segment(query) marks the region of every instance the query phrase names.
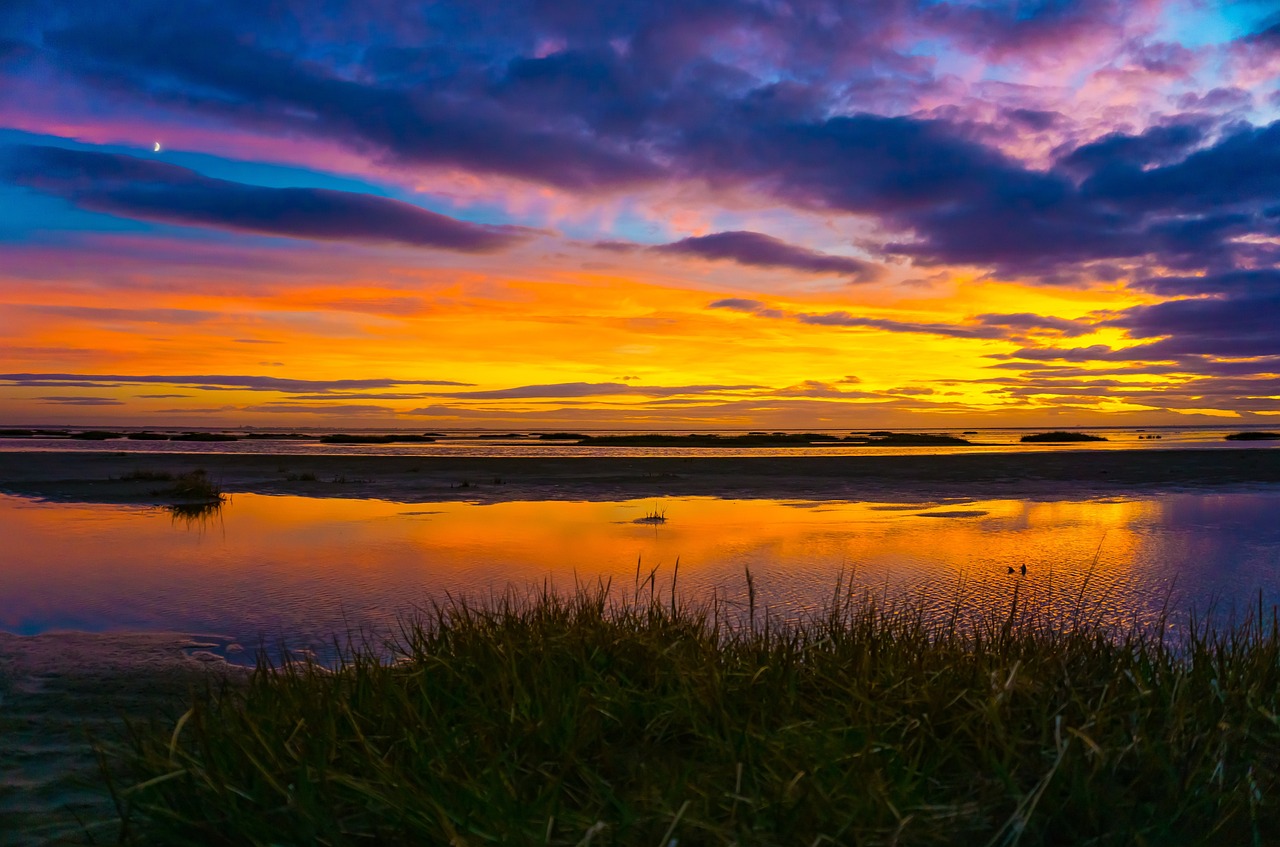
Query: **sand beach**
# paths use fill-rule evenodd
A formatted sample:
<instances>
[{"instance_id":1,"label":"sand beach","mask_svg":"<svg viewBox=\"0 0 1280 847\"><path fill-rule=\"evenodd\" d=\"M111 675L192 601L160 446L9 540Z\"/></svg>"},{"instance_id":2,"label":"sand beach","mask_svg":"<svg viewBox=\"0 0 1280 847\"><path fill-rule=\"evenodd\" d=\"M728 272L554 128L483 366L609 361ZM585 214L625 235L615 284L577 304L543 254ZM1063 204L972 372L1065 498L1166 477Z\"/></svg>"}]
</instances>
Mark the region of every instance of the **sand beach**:
<instances>
[{"instance_id":1,"label":"sand beach","mask_svg":"<svg viewBox=\"0 0 1280 847\"><path fill-rule=\"evenodd\" d=\"M376 498L405 502L612 499L659 496L774 497L851 500L1085 496L1131 490L1190 489L1280 483L1280 450L1252 449L1095 451L1063 449L1055 452L872 456L749 456L615 457L437 457L375 456L37 452L0 452L0 492L55 501L109 503L164 502L163 486L141 477L203 469L226 492L353 498Z\"/></svg>"}]
</instances>

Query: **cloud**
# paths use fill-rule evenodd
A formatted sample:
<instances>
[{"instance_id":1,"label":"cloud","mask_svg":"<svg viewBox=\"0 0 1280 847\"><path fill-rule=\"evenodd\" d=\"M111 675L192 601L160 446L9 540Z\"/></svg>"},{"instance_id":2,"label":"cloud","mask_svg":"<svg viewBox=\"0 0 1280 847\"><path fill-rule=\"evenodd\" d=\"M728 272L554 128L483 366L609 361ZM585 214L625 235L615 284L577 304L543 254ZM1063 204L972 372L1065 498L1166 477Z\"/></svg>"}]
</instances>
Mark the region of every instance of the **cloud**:
<instances>
[{"instance_id":1,"label":"cloud","mask_svg":"<svg viewBox=\"0 0 1280 847\"><path fill-rule=\"evenodd\" d=\"M371 404L344 404L340 403L320 405L284 401L243 407L244 412L259 412L271 414L310 414L326 416L342 416L346 415L367 416L392 416L397 411L388 407Z\"/></svg>"},{"instance_id":2,"label":"cloud","mask_svg":"<svg viewBox=\"0 0 1280 847\"><path fill-rule=\"evenodd\" d=\"M116 406L125 405L123 401L109 398L78 396L44 396L36 399L49 404L72 406Z\"/></svg>"},{"instance_id":3,"label":"cloud","mask_svg":"<svg viewBox=\"0 0 1280 847\"><path fill-rule=\"evenodd\" d=\"M2 171L11 182L48 194L62 197L83 208L131 218L313 240L410 245L470 253L488 253L501 250L529 237L529 232L516 227L489 226L462 221L396 200L357 193L318 188L270 188L211 178L179 166L121 155L44 146L18 145L10 148Z\"/></svg>"},{"instance_id":4,"label":"cloud","mask_svg":"<svg viewBox=\"0 0 1280 847\"><path fill-rule=\"evenodd\" d=\"M777 318L784 318L787 314L780 310L767 307L765 303L757 300L740 298L725 298L709 303L708 308L722 309L746 312L762 317Z\"/></svg>"},{"instance_id":5,"label":"cloud","mask_svg":"<svg viewBox=\"0 0 1280 847\"><path fill-rule=\"evenodd\" d=\"M761 233L748 231L727 231L704 236L690 237L651 249L661 253L696 257L711 260L729 260L745 266L786 269L807 273L845 276L856 282L870 282L880 276L880 269L874 264L848 257L833 255L789 244L781 240Z\"/></svg>"},{"instance_id":6,"label":"cloud","mask_svg":"<svg viewBox=\"0 0 1280 847\"><path fill-rule=\"evenodd\" d=\"M380 4L334 10L334 26L263 19L237 2L191 12L144 1L129 27L100 10L71 8L39 25L14 26L0 38L36 43L60 86L74 80L120 102L272 136L338 142L382 167L428 166L468 174L498 174L561 189L581 197L661 185L705 186L704 200L724 186L803 209L872 217L885 241L871 252L930 265L965 264L1049 282L1097 279L1101 262L1216 270L1253 263L1262 247L1241 248L1242 235L1271 233L1254 208L1263 196L1275 197L1275 140L1269 129L1217 122L1204 109L1233 108L1247 88L1183 79L1201 54L1145 35L1146 5L1123 0L862 3L854 10L730 2L624 4L607 15L588 13L574 0L541 4L441 3L412 19ZM340 201L315 189L267 189L199 178L177 169L113 187L66 185L65 174L47 189L118 214L303 237L390 241L481 252L499 249L521 238L520 232L468 224L380 198ZM1087 70L1181 79L1177 93L1201 97L1143 127L1148 110L1136 110L1133 129L1072 114L1060 87ZM732 231L666 245L675 253L863 280L875 265ZM1037 85L998 82L1021 99L961 87L937 66L955 51L1008 65L1066 62L1062 75ZM1027 131L1052 135L1062 146L1048 167L1023 162L1010 153ZM315 208L294 222L264 199L262 213L245 212L250 198L304 198ZM1270 55L1275 40L1270 26L1230 47ZM1094 55L1120 57L1123 66L1073 65ZM362 51L347 50L350 34L360 32ZM940 57L919 54L923 38ZM253 37L239 37L251 15Z\"/></svg>"},{"instance_id":7,"label":"cloud","mask_svg":"<svg viewBox=\"0 0 1280 847\"><path fill-rule=\"evenodd\" d=\"M12 307L36 313L87 321L109 323L153 323L189 325L207 322L219 318L219 313L201 310L162 308L131 309L127 308L90 307L64 305L16 304Z\"/></svg>"},{"instance_id":8,"label":"cloud","mask_svg":"<svg viewBox=\"0 0 1280 847\"><path fill-rule=\"evenodd\" d=\"M1094 330L1088 323L1027 313L1009 314L985 314L976 316L971 324L901 321L889 319L862 317L843 310L816 313L788 311L770 307L762 301L739 298L726 298L709 303L707 307L743 312L762 318L792 320L806 325L879 330L891 332L927 334L958 338L987 339L1001 339L1012 338L1032 332L1046 332L1070 337L1089 333Z\"/></svg>"},{"instance_id":9,"label":"cloud","mask_svg":"<svg viewBox=\"0 0 1280 847\"><path fill-rule=\"evenodd\" d=\"M219 375L122 375L44 373L0 373L0 383L23 386L77 385L87 387L118 387L122 385L160 384L219 390L233 389L259 391L298 392L336 392L394 387L404 385L449 386L464 386L470 384L446 380L370 379L311 380L256 376Z\"/></svg>"},{"instance_id":10,"label":"cloud","mask_svg":"<svg viewBox=\"0 0 1280 847\"><path fill-rule=\"evenodd\" d=\"M452 392L427 392L423 395L469 400L569 398L626 395L653 397L668 397L678 395L754 390L761 389L760 385L749 384L723 385L645 386L619 382L595 383L575 382L522 386L504 389Z\"/></svg>"},{"instance_id":11,"label":"cloud","mask_svg":"<svg viewBox=\"0 0 1280 847\"><path fill-rule=\"evenodd\" d=\"M988 313L975 316L975 320L984 326L999 327L1014 331L1031 332L1036 331L1054 333L1069 337L1085 335L1095 331L1095 327L1086 322L1038 315L1029 313L1001 314Z\"/></svg>"},{"instance_id":12,"label":"cloud","mask_svg":"<svg viewBox=\"0 0 1280 847\"><path fill-rule=\"evenodd\" d=\"M961 338L981 338L990 339L1007 337L1006 331L996 327L979 327L940 323L919 323L857 316L845 311L833 311L821 313L795 313L791 318L803 324L836 327L874 329L892 332L927 334Z\"/></svg>"},{"instance_id":13,"label":"cloud","mask_svg":"<svg viewBox=\"0 0 1280 847\"><path fill-rule=\"evenodd\" d=\"M414 80L412 85L352 80L315 62L299 62L285 49L272 49L236 36L230 27L243 26L243 21L227 21L226 27L193 25L159 13L148 21L125 27L108 23L45 31L44 40L62 62L89 76L157 93L167 87L185 105L265 129L273 125L341 139L356 147L375 147L403 164L436 164L511 176L577 189L624 185L656 176L658 167L628 145L594 137L563 118L563 101L555 111L527 115L499 101L495 91L459 90L459 79ZM436 58L450 61L449 49Z\"/></svg>"},{"instance_id":14,"label":"cloud","mask_svg":"<svg viewBox=\"0 0 1280 847\"><path fill-rule=\"evenodd\" d=\"M578 0L438 2L408 16L397 3L335 4L326 15L264 15L248 0L194 6L136 0L126 21L110 5L14 2L0 16L0 82L21 125L96 139L126 139L143 127L179 129L205 151L262 162L298 156L467 201L470 187L510 200L511 208L582 220L608 219L596 237L630 237L664 213L722 231L651 248L617 243L602 246L866 281L883 261L914 277L959 272L1039 284L1115 283L1190 304L1150 304L1108 317L1134 344L1038 346L1043 337L1083 338L1095 320L1011 313L977 315L961 321L896 321L845 311L789 312L749 298L724 298L712 307L811 325L985 339L1019 339L1026 353L1129 365L1141 357L1213 368L1217 357L1273 355L1264 324L1279 317L1274 296L1280 257L1280 123L1268 124L1280 60L1280 24L1270 17L1230 44L1179 45L1158 40L1169 6L1156 0L913 0L866 4L623 2L603 12ZM213 178L154 159L35 146L9 150L5 171L23 186L111 215L243 232L491 254L532 236L528 231L469 223L381 197L322 189L272 188ZM820 252L745 229L797 213L858 234L859 259ZM142 322L200 321L202 312L127 309L53 313L61 317ZM1179 23L1213 32L1248 19L1237 9L1229 20L1213 3L1192 3ZM389 314L414 312L414 300L334 301L334 305ZM297 386L300 396L395 388L334 389ZM249 173L253 161L224 162L224 173ZM525 190L492 175L535 184Z\"/></svg>"}]
</instances>

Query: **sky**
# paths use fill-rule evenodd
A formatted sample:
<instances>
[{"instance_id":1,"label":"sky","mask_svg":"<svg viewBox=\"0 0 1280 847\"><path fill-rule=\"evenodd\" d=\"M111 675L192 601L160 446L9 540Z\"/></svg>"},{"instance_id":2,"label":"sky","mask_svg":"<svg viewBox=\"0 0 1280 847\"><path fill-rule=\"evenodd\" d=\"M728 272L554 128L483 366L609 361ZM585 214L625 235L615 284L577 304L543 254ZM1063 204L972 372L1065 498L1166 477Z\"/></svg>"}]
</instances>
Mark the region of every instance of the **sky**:
<instances>
[{"instance_id":1,"label":"sky","mask_svg":"<svg viewBox=\"0 0 1280 847\"><path fill-rule=\"evenodd\" d=\"M853 429L904 427L1270 424L1280 408L1280 0L881 0L873 1L585 0L86 2L5 1L0 18L0 424L306 428Z\"/></svg>"}]
</instances>

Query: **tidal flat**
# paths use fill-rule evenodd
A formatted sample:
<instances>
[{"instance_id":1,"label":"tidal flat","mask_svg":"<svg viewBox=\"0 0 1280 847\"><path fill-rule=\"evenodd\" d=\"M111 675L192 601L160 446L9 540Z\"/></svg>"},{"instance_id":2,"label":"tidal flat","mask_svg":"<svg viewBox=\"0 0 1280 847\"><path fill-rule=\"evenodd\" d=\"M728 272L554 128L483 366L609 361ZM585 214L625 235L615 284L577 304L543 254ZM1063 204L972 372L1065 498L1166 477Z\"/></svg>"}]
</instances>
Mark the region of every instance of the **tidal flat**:
<instances>
[{"instance_id":1,"label":"tidal flat","mask_svg":"<svg viewBox=\"0 0 1280 847\"><path fill-rule=\"evenodd\" d=\"M1052 452L1002 452L937 455L834 456L708 456L695 453L677 456L416 456L113 452L0 451L0 492L53 500L95 502L154 502L156 485L127 477L156 473L185 473L199 467L228 492L381 499L420 503L465 497L474 501L594 499L618 499L661 496L780 497L843 500L929 499L958 497L1033 496L1166 488L1212 489L1236 485L1280 483L1280 450L1219 448L1202 450L1056 450Z\"/></svg>"}]
</instances>

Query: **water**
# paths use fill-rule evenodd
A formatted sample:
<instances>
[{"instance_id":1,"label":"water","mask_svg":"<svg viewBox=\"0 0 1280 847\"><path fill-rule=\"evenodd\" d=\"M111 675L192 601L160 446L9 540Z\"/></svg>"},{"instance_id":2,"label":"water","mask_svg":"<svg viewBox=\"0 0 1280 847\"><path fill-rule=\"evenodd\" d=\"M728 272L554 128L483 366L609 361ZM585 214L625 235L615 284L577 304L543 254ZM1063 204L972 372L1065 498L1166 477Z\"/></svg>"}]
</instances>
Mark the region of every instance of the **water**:
<instances>
[{"instance_id":1,"label":"water","mask_svg":"<svg viewBox=\"0 0 1280 847\"><path fill-rule=\"evenodd\" d=\"M529 437L512 438L500 433L448 432L435 442L419 444L361 445L322 444L315 440L250 439L226 442L137 441L124 439L89 441L64 438L0 438L0 451L62 451L150 453L294 455L370 455L474 457L570 456L587 457L607 456L626 457L671 456L938 455L958 453L1060 451L1064 450L1231 449L1268 449L1280 446L1277 441L1225 441L1225 436L1251 427L1160 427L1102 427L1083 430L1109 439L1102 442L1075 442L1060 444L1021 444L1020 437L1044 429L998 428L965 431L933 429L908 430L913 433L954 435L974 443L966 446L869 446L761 447L750 448L578 446L570 442L542 441ZM362 434L393 434L396 430L344 430ZM643 433L623 431L600 431L597 435L631 435ZM824 432L842 437L850 433L846 430ZM719 435L740 435L744 432L724 430ZM129 432L130 428L111 428L118 432ZM317 437L325 430L310 430ZM178 431L153 428L154 432Z\"/></svg>"},{"instance_id":2,"label":"water","mask_svg":"<svg viewBox=\"0 0 1280 847\"><path fill-rule=\"evenodd\" d=\"M217 514L187 521L157 507L41 503L0 495L0 630L28 634L65 629L96 631L162 631L218 635L220 648L280 643L324 653L337 633L386 627L427 600L549 585L561 590L603 579L629 589L656 568L655 585L666 593L679 560L678 594L743 601L746 569L751 569L763 605L791 620L824 605L840 577L890 598L921 598L941 609L959 596L969 605L1007 604L1015 587L1025 596L1078 599L1107 623L1151 622L1165 607L1239 609L1280 600L1280 489L1041 501L1009 499L934 503L864 503L686 498L602 502L404 503L239 494ZM665 524L637 523L655 509L666 513ZM1006 573L1026 564L1028 575Z\"/></svg>"}]
</instances>

